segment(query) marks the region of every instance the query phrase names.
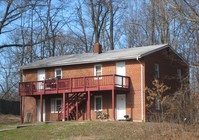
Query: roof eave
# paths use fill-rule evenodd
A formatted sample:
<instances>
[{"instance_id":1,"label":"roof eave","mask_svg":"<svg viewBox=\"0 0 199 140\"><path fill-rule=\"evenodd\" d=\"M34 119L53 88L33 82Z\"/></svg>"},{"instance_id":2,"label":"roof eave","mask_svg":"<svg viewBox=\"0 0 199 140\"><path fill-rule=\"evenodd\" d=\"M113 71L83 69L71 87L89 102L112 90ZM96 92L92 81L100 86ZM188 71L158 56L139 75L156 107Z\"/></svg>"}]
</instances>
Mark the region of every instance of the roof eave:
<instances>
[{"instance_id":1,"label":"roof eave","mask_svg":"<svg viewBox=\"0 0 199 140\"><path fill-rule=\"evenodd\" d=\"M33 67L35 66L28 67L24 66L18 68L19 70L23 70L36 69L42 68L53 67L65 66L69 66L70 64L70 66L74 65L87 64L97 63L104 62L116 61L127 60L132 59L136 59L136 57L125 57L121 58L107 60L103 60L99 59L101 60L90 61L86 61L79 63L81 62L77 62L61 64L55 65L57 64L52 65L38 66Z\"/></svg>"},{"instance_id":2,"label":"roof eave","mask_svg":"<svg viewBox=\"0 0 199 140\"><path fill-rule=\"evenodd\" d=\"M164 49L169 47L169 44L163 44L163 46L157 49L150 51L146 53L140 54L139 57L140 58L144 57L151 54Z\"/></svg>"},{"instance_id":3,"label":"roof eave","mask_svg":"<svg viewBox=\"0 0 199 140\"><path fill-rule=\"evenodd\" d=\"M187 62L185 58L180 55L169 45L169 47L179 58L180 56L180 60L181 58L183 62L189 67L189 63Z\"/></svg>"},{"instance_id":4,"label":"roof eave","mask_svg":"<svg viewBox=\"0 0 199 140\"><path fill-rule=\"evenodd\" d=\"M151 51L145 53L139 54L136 56L129 56L131 57L127 56L129 57L124 56L126 57L113 58L106 60L108 59L100 59L92 61L81 61L81 63L78 61L71 63L66 63L58 64L54 63L53 65L43 64L45 65L38 65L38 64L35 66L31 65L33 66L29 65L31 66L20 66L19 69L21 70L36 69L42 68L53 67L67 66L72 65L88 64L97 63L103 62L118 61L122 60L135 59L139 59L143 57L151 54L161 50L169 47L169 45L167 44L162 44L162 46L158 48Z\"/></svg>"}]
</instances>

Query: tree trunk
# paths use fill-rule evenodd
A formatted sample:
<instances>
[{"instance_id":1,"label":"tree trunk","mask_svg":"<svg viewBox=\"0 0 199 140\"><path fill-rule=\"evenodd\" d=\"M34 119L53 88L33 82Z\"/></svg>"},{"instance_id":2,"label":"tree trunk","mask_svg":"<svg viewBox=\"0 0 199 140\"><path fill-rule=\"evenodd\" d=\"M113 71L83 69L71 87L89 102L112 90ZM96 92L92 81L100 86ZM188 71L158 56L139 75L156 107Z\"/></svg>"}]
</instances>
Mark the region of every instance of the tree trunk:
<instances>
[{"instance_id":1,"label":"tree trunk","mask_svg":"<svg viewBox=\"0 0 199 140\"><path fill-rule=\"evenodd\" d=\"M155 0L151 0L152 10L152 14L151 27L151 43L152 45L155 44Z\"/></svg>"},{"instance_id":2,"label":"tree trunk","mask_svg":"<svg viewBox=\"0 0 199 140\"><path fill-rule=\"evenodd\" d=\"M110 50L114 50L114 46L113 37L113 25L114 27L113 22L113 18L114 20L113 15L114 17L113 12L113 8L112 10L113 6L112 8L113 4L112 6L112 0L109 1L110 15Z\"/></svg>"}]
</instances>

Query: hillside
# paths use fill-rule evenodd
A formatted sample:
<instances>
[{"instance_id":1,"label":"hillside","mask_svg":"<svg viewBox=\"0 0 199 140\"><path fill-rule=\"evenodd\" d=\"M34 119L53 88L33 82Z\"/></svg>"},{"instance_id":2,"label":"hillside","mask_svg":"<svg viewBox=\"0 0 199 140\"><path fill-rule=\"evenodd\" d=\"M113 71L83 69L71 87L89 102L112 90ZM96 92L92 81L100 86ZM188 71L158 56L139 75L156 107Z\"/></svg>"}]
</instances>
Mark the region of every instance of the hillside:
<instances>
[{"instance_id":1,"label":"hillside","mask_svg":"<svg viewBox=\"0 0 199 140\"><path fill-rule=\"evenodd\" d=\"M60 122L50 123L32 126L24 127L7 131L0 132L0 136L1 140L10 140L14 139L18 140L27 139L33 140L37 139L46 140L56 139L83 140L127 140L157 140L161 139L162 140L173 140L171 139L180 140L188 140L186 139L192 140L199 139L199 135L198 131L199 129L199 125L188 125L184 126L179 124L161 123L146 123L124 122L119 122L115 121L115 122L110 121L106 122L92 122Z\"/></svg>"}]
</instances>

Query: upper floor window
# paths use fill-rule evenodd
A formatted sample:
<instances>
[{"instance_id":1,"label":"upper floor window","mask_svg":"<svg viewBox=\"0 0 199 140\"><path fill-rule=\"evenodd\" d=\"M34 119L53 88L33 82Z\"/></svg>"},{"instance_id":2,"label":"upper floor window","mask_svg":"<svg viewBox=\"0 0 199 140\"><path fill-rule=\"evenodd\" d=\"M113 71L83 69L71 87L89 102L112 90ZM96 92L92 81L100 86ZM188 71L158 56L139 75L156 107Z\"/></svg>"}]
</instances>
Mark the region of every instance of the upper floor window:
<instances>
[{"instance_id":1,"label":"upper floor window","mask_svg":"<svg viewBox=\"0 0 199 140\"><path fill-rule=\"evenodd\" d=\"M154 75L155 79L159 79L159 64L155 64L155 70L154 68L155 72L155 77Z\"/></svg>"},{"instance_id":2,"label":"upper floor window","mask_svg":"<svg viewBox=\"0 0 199 140\"><path fill-rule=\"evenodd\" d=\"M181 81L182 79L181 69L177 69L177 80Z\"/></svg>"},{"instance_id":3,"label":"upper floor window","mask_svg":"<svg viewBox=\"0 0 199 140\"><path fill-rule=\"evenodd\" d=\"M94 76L101 76L102 74L102 65L100 64L96 65L94 65Z\"/></svg>"},{"instance_id":4,"label":"upper floor window","mask_svg":"<svg viewBox=\"0 0 199 140\"><path fill-rule=\"evenodd\" d=\"M94 110L97 111L102 111L102 96L95 96L94 99Z\"/></svg>"},{"instance_id":5,"label":"upper floor window","mask_svg":"<svg viewBox=\"0 0 199 140\"><path fill-rule=\"evenodd\" d=\"M62 69L61 68L57 68L56 70L55 68L55 78L60 79L62 79Z\"/></svg>"}]
</instances>

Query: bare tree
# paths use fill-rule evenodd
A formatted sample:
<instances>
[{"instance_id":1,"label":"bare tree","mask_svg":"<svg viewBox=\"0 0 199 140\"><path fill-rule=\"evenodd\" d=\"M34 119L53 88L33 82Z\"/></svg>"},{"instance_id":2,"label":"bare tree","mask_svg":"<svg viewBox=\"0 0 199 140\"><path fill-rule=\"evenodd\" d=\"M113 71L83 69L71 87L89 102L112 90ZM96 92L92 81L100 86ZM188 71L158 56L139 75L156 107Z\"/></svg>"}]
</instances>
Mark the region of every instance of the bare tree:
<instances>
[{"instance_id":1,"label":"bare tree","mask_svg":"<svg viewBox=\"0 0 199 140\"><path fill-rule=\"evenodd\" d=\"M90 0L89 3L91 14L92 23L94 31L95 37L95 42L99 42L101 31L104 24L106 17L107 19L107 13L108 15L109 9L108 10L107 5L106 1L100 0L101 1Z\"/></svg>"},{"instance_id":2,"label":"bare tree","mask_svg":"<svg viewBox=\"0 0 199 140\"><path fill-rule=\"evenodd\" d=\"M18 92L17 88L18 88L19 77L19 73L16 68L17 64L18 64L17 60L15 56L12 52L13 51L9 49L9 51L7 50L2 53L1 54L1 59L5 59L8 61L4 62L0 62L0 74L1 72L0 79L0 97L4 99L14 99L16 100L18 96L17 92Z\"/></svg>"},{"instance_id":3,"label":"bare tree","mask_svg":"<svg viewBox=\"0 0 199 140\"><path fill-rule=\"evenodd\" d=\"M199 9L198 4L199 6L199 1L197 0L171 0L173 1L169 0L165 0L175 11L176 12L182 17L189 21L190 21L198 25L199 23ZM198 29L198 28L199 27L195 28Z\"/></svg>"},{"instance_id":4,"label":"bare tree","mask_svg":"<svg viewBox=\"0 0 199 140\"><path fill-rule=\"evenodd\" d=\"M1 4L2 11L1 9L2 16L0 16L0 34L5 34L14 30L15 29L15 25L13 28L12 26L15 22L21 18L22 14L28 11L30 7L35 7L37 3L37 0L31 1L26 1L8 0L4 0L0 2L2 5ZM3 48L15 46L20 47L22 47L22 44L9 44L5 43L7 44L0 45L0 49Z\"/></svg>"},{"instance_id":5,"label":"bare tree","mask_svg":"<svg viewBox=\"0 0 199 140\"><path fill-rule=\"evenodd\" d=\"M109 11L110 15L110 50L114 50L114 46L113 37L113 33L114 19L113 6L113 1L111 0L109 0L109 7L110 13Z\"/></svg>"}]
</instances>

